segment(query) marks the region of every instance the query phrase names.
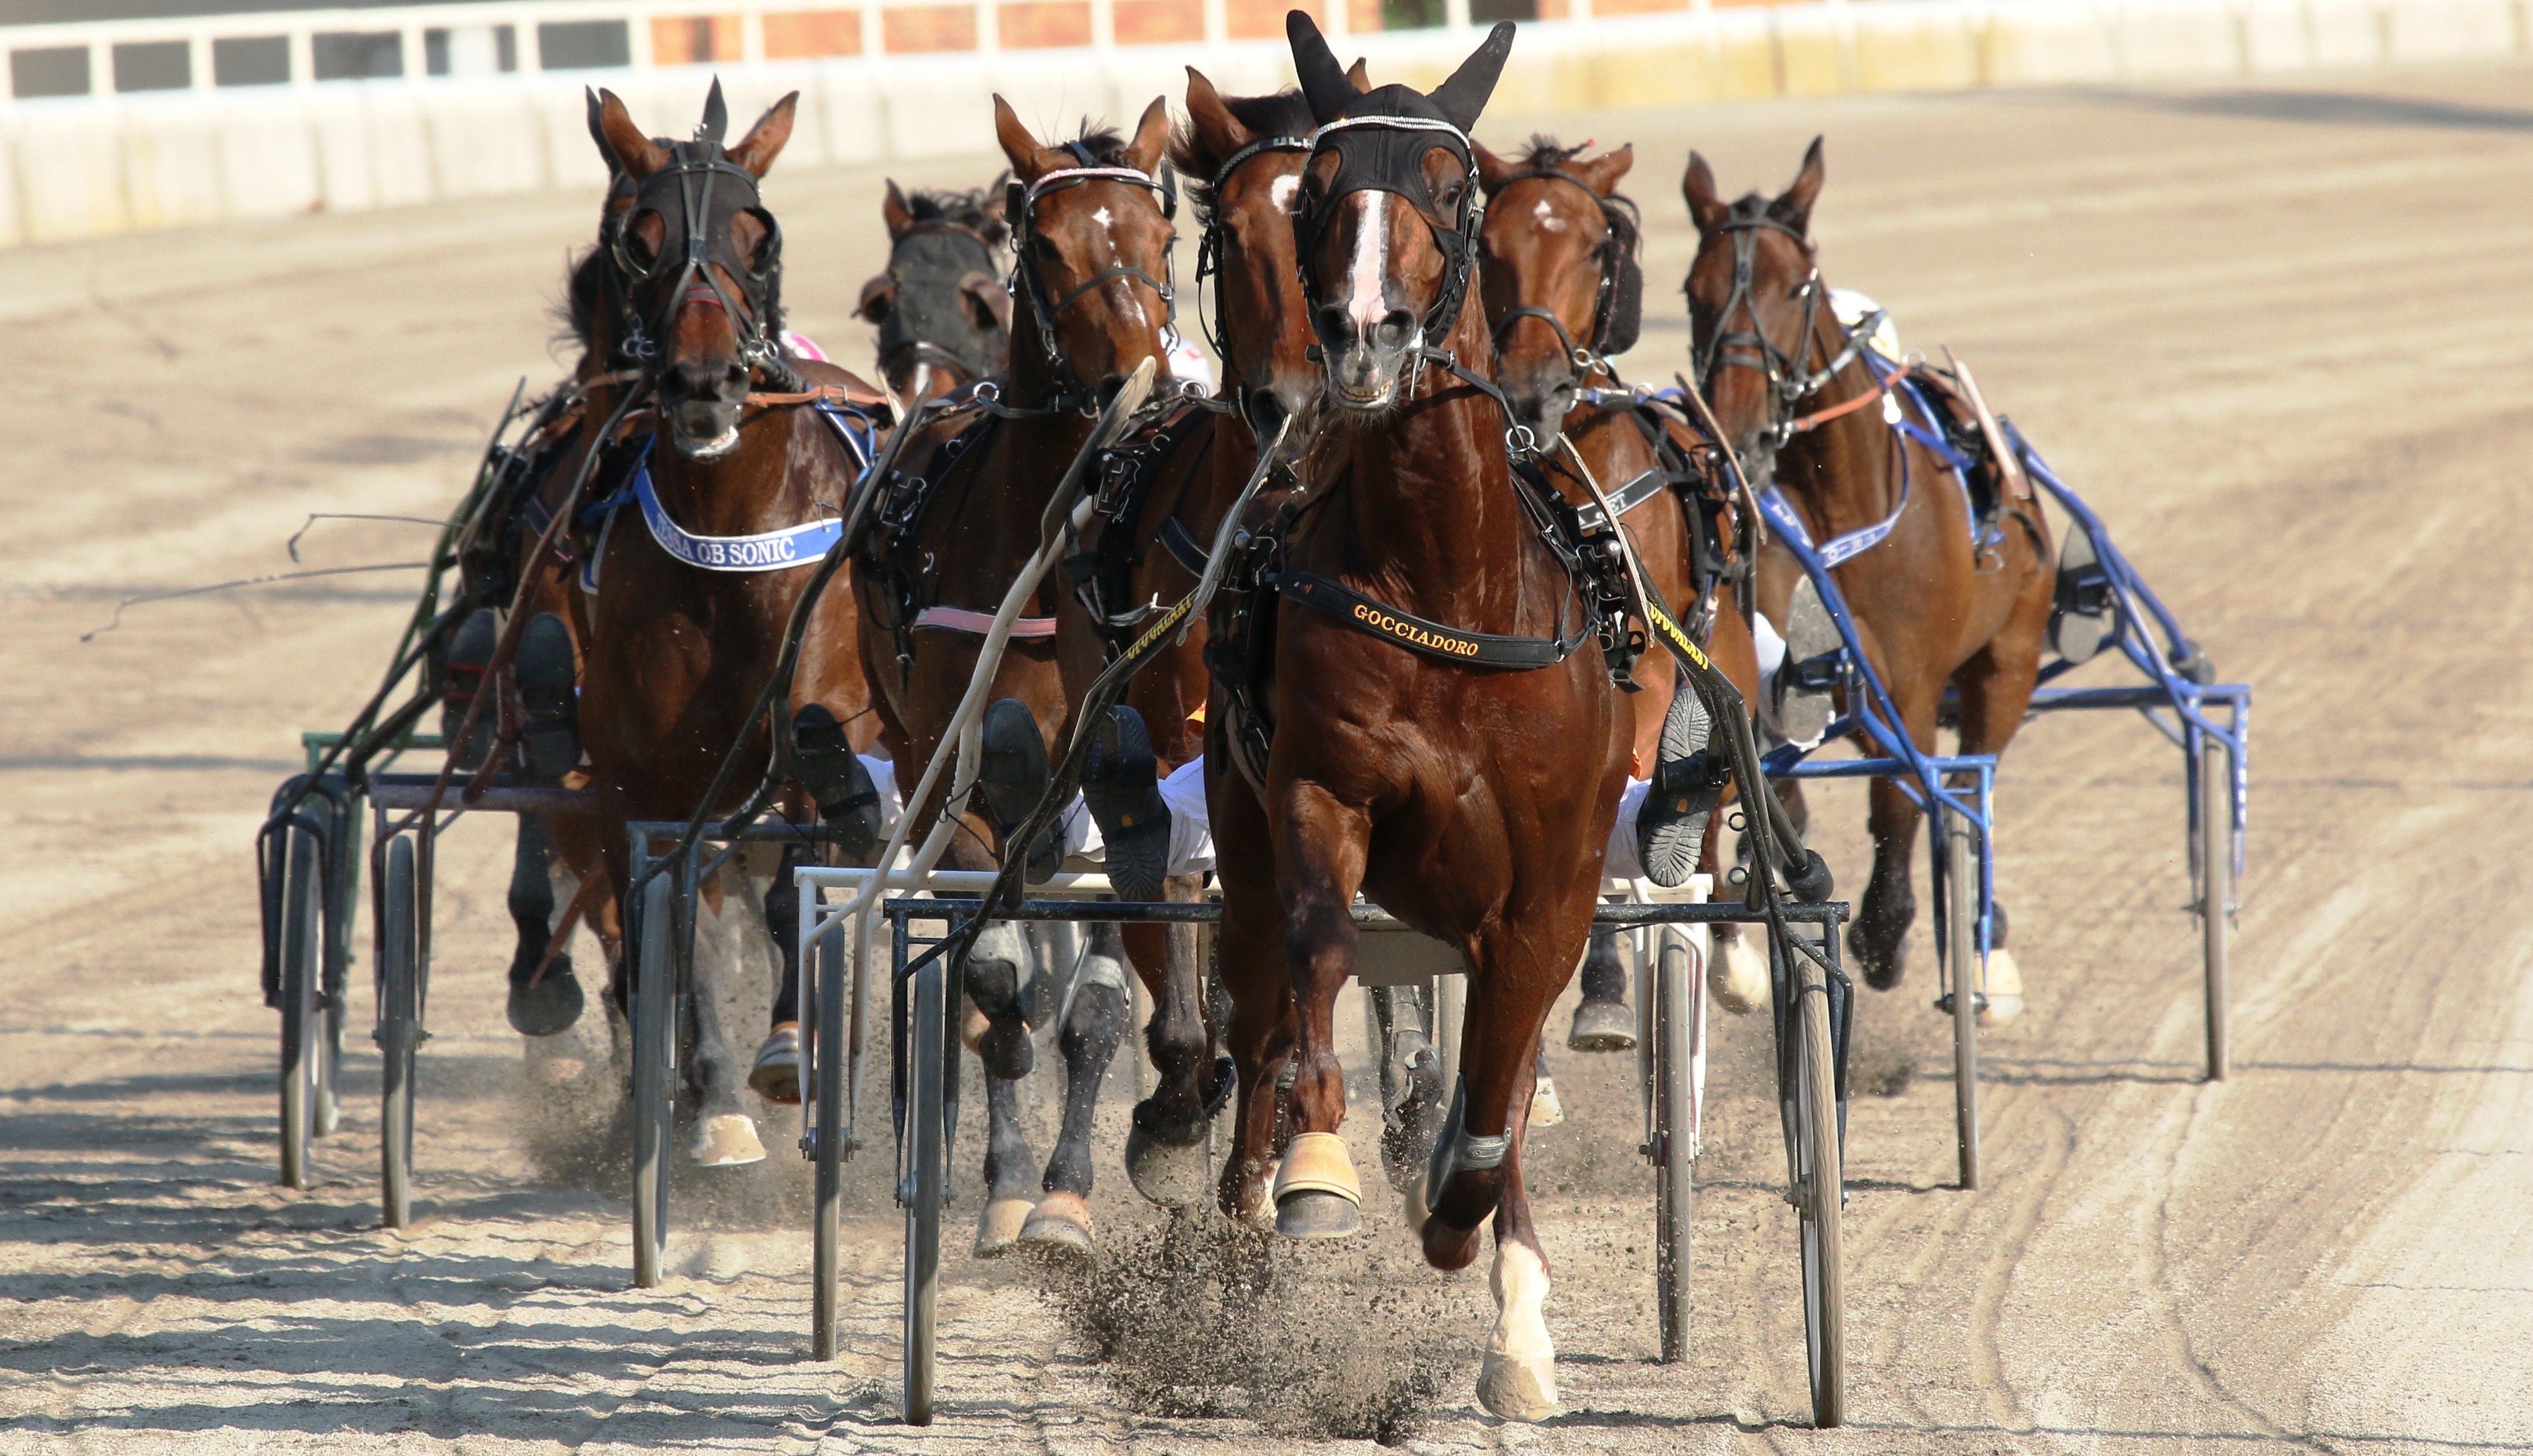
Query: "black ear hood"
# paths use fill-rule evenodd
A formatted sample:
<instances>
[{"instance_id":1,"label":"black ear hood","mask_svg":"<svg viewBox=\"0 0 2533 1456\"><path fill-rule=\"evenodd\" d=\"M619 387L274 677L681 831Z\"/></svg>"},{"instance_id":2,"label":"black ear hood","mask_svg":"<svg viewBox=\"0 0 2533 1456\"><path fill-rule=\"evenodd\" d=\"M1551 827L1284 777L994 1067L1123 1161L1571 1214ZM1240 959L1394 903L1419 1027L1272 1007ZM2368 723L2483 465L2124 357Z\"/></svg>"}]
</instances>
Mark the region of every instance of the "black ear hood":
<instances>
[{"instance_id":1,"label":"black ear hood","mask_svg":"<svg viewBox=\"0 0 2533 1456\"><path fill-rule=\"evenodd\" d=\"M1475 126L1500 77L1516 32L1512 22L1499 22L1474 53L1430 95L1400 84L1384 85L1368 92L1358 92L1309 14L1296 10L1287 13L1287 33L1301 89L1321 125L1350 117L1379 116L1410 117L1445 122L1465 134Z\"/></svg>"},{"instance_id":2,"label":"black ear hood","mask_svg":"<svg viewBox=\"0 0 2533 1456\"><path fill-rule=\"evenodd\" d=\"M728 109L717 75L711 84L696 133L696 140L720 146L725 142L728 125Z\"/></svg>"}]
</instances>

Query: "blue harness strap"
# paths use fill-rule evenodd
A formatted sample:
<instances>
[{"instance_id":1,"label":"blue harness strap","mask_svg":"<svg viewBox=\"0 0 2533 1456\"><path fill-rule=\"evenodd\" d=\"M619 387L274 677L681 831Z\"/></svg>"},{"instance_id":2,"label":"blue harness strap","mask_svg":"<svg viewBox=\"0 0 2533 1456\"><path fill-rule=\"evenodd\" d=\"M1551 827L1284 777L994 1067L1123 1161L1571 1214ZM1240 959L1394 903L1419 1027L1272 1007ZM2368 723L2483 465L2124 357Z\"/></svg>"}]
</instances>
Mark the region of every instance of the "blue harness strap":
<instances>
[{"instance_id":1,"label":"blue harness strap","mask_svg":"<svg viewBox=\"0 0 2533 1456\"><path fill-rule=\"evenodd\" d=\"M657 437L647 437L626 482L606 497L583 508L576 520L583 528L598 522L599 539L582 562L579 585L585 594L598 592L599 567L618 514L626 503L637 504L653 540L673 558L704 570L740 573L780 570L818 563L843 536L844 522L839 518L743 536L711 536L685 531L672 519L659 499L648 464ZM846 451L856 479L868 471L875 454L876 432L869 414L821 398L813 406Z\"/></svg>"}]
</instances>

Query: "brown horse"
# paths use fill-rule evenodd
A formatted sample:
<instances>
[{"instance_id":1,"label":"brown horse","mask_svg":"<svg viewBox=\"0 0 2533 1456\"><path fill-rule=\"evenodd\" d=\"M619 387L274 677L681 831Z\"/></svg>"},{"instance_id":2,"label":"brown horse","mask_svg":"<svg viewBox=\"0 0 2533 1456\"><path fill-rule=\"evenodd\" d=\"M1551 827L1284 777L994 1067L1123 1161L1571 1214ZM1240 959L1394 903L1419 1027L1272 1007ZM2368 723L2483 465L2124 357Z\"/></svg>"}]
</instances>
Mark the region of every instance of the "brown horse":
<instances>
[{"instance_id":1,"label":"brown horse","mask_svg":"<svg viewBox=\"0 0 2533 1456\"><path fill-rule=\"evenodd\" d=\"M1498 380L1515 417L1531 431L1549 476L1577 506L1591 503L1575 459L1617 505L1652 588L1747 698L1757 687L1757 664L1736 593L1734 502L1712 441L1676 413L1630 402L1613 360L1636 340L1641 311L1640 232L1634 204L1617 190L1632 163L1631 146L1588 158L1547 137L1535 137L1513 160L1476 148L1489 204L1482 232L1484 297L1498 351ZM1579 976L1583 994L1567 1041L1576 1050L1621 1050L1635 1043L1615 931L1597 928ZM1672 661L1659 651L1633 667L1635 762L1639 776L1650 772L1678 681ZM1764 957L1727 952L1710 967L1724 1005L1747 1013L1767 997ZM1709 830L1701 847L1699 869L1715 872L1721 836ZM1714 813L1720 821L1733 797L1729 787Z\"/></svg>"},{"instance_id":2,"label":"brown horse","mask_svg":"<svg viewBox=\"0 0 2533 1456\"><path fill-rule=\"evenodd\" d=\"M918 784L976 670L982 627L1038 546L1041 513L1094 426L1090 415L1147 360L1166 372L1172 237L1159 166L1170 130L1165 103L1156 97L1130 138L1092 129L1060 146L1042 146L998 97L996 133L1013 169L1015 274L1021 286L1008 367L918 431L906 447L892 496L855 575L864 645L903 786ZM1008 924L986 928L964 961L965 985L983 1023L971 1038L986 1068L988 1194L975 1249L990 1255L1017 1242L1080 1250L1091 1242L1090 1127L1101 1079L1127 1022L1126 948L1115 925L1094 926L1068 986L1023 974L1033 958L1027 937ZM942 863L951 868L995 868L1006 833L1035 804L1049 737L1064 728L1070 709L1054 644L1060 591L1051 577L998 666L984 728L983 783ZM1033 1190L1031 1147L1020 1124L1016 1081L1031 1065L1031 1025L1059 1019L1068 1078L1062 1133ZM938 800L907 807L929 820Z\"/></svg>"},{"instance_id":3,"label":"brown horse","mask_svg":"<svg viewBox=\"0 0 2533 1456\"><path fill-rule=\"evenodd\" d=\"M1430 96L1396 85L1358 93L1307 16L1286 22L1303 89L1319 124L1295 215L1306 288L1322 352L1324 423L1297 491L1255 544L1273 585L1233 598L1216 611L1219 673L1208 716L1208 777L1224 898L1220 971L1235 1004L1229 1039L1238 1070L1237 1146L1219 1191L1226 1211L1255 1219L1267 1199L1278 1069L1294 1058L1293 1136L1273 1178L1274 1224L1291 1237L1338 1237L1359 1228L1359 1186L1342 1133L1347 1094L1334 1047L1333 1003L1354 962L1356 893L1460 951L1471 968L1459 1086L1414 1212L1429 1261L1455 1269L1474 1259L1481 1223L1496 1220L1499 1317L1478 1390L1491 1412L1534 1420L1555 1409L1553 1351L1539 1311L1548 1278L1521 1180L1520 1137L1541 1028L1586 943L1606 842L1628 771L1629 728L1576 584L1525 502L1504 451L1505 415L1483 381L1494 357L1474 287L1476 168L1466 137L1503 65L1514 28L1499 24L1476 54Z\"/></svg>"},{"instance_id":4,"label":"brown horse","mask_svg":"<svg viewBox=\"0 0 2533 1456\"><path fill-rule=\"evenodd\" d=\"M1888 363L1875 365L1836 318L1806 228L1825 176L1817 138L1791 187L1775 199L1721 200L1706 160L1692 152L1682 190L1701 241L1686 281L1699 382L1762 495L1779 489L1814 544L1888 526L1888 536L1831 568L1871 669L1888 690L1907 733L1920 751L1932 754L1947 682L1958 690L1960 752L2000 755L2020 726L2035 682L2055 580L2048 527L2035 500L2014 498L1992 480L1956 486L1946 461L1917 437L1885 421L1884 405L1931 431ZM1922 809L1896 782L1876 778L1868 790L1875 864L1849 940L1869 983L1880 990L1898 985L1914 905L1908 860ZM1783 545L1773 545L1758 557L1757 612L1786 623L1803 570ZM2009 959L1998 957L1988 968L1992 1004L2021 991ZM1996 521L1986 540L1971 494L1984 486ZM2004 916L1998 911L1994 944L2003 947Z\"/></svg>"},{"instance_id":5,"label":"brown horse","mask_svg":"<svg viewBox=\"0 0 2533 1456\"><path fill-rule=\"evenodd\" d=\"M926 398L949 394L971 382L1000 372L1007 361L1011 335L1011 299L1002 282L1001 251L1009 235L1002 213L1004 199L998 183L972 192L916 191L910 199L893 180L887 184L882 212L892 245L886 268L864 283L855 313L878 329L878 366L893 394L909 409L923 402L912 397L917 368L929 367Z\"/></svg>"},{"instance_id":6,"label":"brown horse","mask_svg":"<svg viewBox=\"0 0 2533 1456\"><path fill-rule=\"evenodd\" d=\"M594 803L598 851L619 903L631 875L626 823L733 810L757 776L749 772L725 786L725 802L703 803L735 743L752 764L777 751L777 737L745 715L772 673L815 554L792 560L797 540L778 533L815 528L842 508L861 464L831 405L846 399L866 407L881 396L844 371L791 357L782 345L780 234L757 187L792 133L795 97L778 102L735 146L721 146L709 116L703 140L663 145L642 134L616 96L601 92L595 127L603 152L633 193L606 229L606 298L589 319L592 353L621 367L589 385L583 448L621 452L631 463L627 490L585 543L592 591L575 598L583 655L577 725ZM851 593L830 590L811 612L789 701L777 707L795 727L854 722L869 706ZM741 1074L722 1038L711 995L701 988L683 1001L694 1056L684 1062L701 1110L690 1151L701 1162L725 1164L761 1159L762 1147L736 1097ZM783 801L796 815L815 806L805 756L784 741L795 774ZM631 388L649 396L614 438L597 437ZM614 994L623 996L620 955Z\"/></svg>"}]
</instances>

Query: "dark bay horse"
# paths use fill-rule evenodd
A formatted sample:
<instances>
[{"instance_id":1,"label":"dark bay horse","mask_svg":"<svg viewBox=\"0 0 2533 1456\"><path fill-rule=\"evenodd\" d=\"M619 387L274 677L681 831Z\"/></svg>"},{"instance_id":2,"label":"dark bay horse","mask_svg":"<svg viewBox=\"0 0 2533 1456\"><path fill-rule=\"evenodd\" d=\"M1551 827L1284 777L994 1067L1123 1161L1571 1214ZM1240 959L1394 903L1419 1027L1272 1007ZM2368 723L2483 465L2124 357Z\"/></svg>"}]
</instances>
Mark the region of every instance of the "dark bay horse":
<instances>
[{"instance_id":1,"label":"dark bay horse","mask_svg":"<svg viewBox=\"0 0 2533 1456\"><path fill-rule=\"evenodd\" d=\"M999 178L995 185L970 192L918 190L910 197L889 181L881 211L892 243L887 266L863 285L855 313L877 328L878 366L892 393L909 409L922 402L912 397L918 367L929 367L926 398L947 394L1004 369L1011 340L1011 299L1002 281L1001 252L1009 234L1002 213L1004 198Z\"/></svg>"},{"instance_id":2,"label":"dark bay horse","mask_svg":"<svg viewBox=\"0 0 2533 1456\"><path fill-rule=\"evenodd\" d=\"M775 667L824 528L842 507L863 462L844 407L867 410L882 396L842 370L789 356L782 342L780 231L757 187L792 133L795 98L781 100L735 146L722 146L711 115L699 141L662 144L642 134L616 96L601 92L594 124L602 151L632 193L606 227L606 297L589 319L592 354L618 367L588 387L584 448L623 452L626 485L585 528L586 590L574 596L582 657L577 725L595 809L597 851L619 903L631 873L625 823L735 810L757 775L739 775L721 803L702 804L735 742L753 764L782 748L793 770L783 797L791 813L814 812L819 793L835 791L791 741L744 720ZM870 704L851 593L829 590L810 614L785 723L854 723ZM701 1110L689 1152L707 1165L756 1161L763 1149L737 1098L742 1072L724 1041L708 987L684 999L694 1056L684 1062ZM597 438L630 388L649 396L613 437ZM624 995L621 955L613 993Z\"/></svg>"},{"instance_id":3,"label":"dark bay horse","mask_svg":"<svg viewBox=\"0 0 2533 1456\"><path fill-rule=\"evenodd\" d=\"M1009 207L1018 284L1010 363L913 435L854 585L863 609L861 635L901 786L917 785L975 670L983 628L1038 546L1041 516L1071 462L1090 438L1095 413L1147 360L1165 375L1172 300L1169 254L1173 236L1160 165L1170 130L1165 101L1155 98L1130 137L1093 129L1058 146L1042 146L997 97L996 134L1014 171ZM1101 1079L1128 1021L1127 949L1115 925L1093 926L1070 979L1026 976L1033 958L1028 939L1007 923L985 929L965 961L965 984L983 1024L971 1028L987 1076L987 1196L975 1250L987 1255L1019 1243L1079 1251L1091 1243L1090 1130ZM1060 578L1050 576L999 664L984 727L983 782L942 862L949 868L997 868L1004 835L1035 804L1031 769L1043 781L1047 740L1065 728L1071 709L1055 652ZM1061 1135L1034 1188L1030 1143L1021 1126L1017 1082L1033 1061L1030 1027L1058 1019L1068 1079ZM907 806L929 820L939 802Z\"/></svg>"},{"instance_id":4,"label":"dark bay horse","mask_svg":"<svg viewBox=\"0 0 2533 1456\"><path fill-rule=\"evenodd\" d=\"M1498 379L1516 418L1531 431L1550 478L1578 505L1590 504L1575 457L1619 509L1652 588L1747 697L1757 690L1757 662L1735 590L1736 514L1728 477L1704 434L1675 412L1630 404L1613 359L1635 344L1641 318L1640 232L1635 205L1617 189L1633 162L1631 146L1589 157L1547 137L1534 137L1517 157L1505 159L1479 146L1477 158L1489 204L1481 235L1484 298L1498 352ZM1582 995L1567 1041L1576 1050L1620 1050L1634 1045L1635 1019L1624 1003L1625 982L1614 931L1597 929L1580 974ZM1677 683L1673 661L1657 650L1633 668L1634 760L1638 777L1650 774ZM1746 1013L1767 998L1765 954L1741 954L1719 926L1719 956L1709 971L1727 1008ZM1709 827L1697 868L1715 873L1721 837ZM1729 787L1714 813L1719 822L1733 796Z\"/></svg>"},{"instance_id":5,"label":"dark bay horse","mask_svg":"<svg viewBox=\"0 0 2533 1456\"><path fill-rule=\"evenodd\" d=\"M1476 54L1430 95L1395 85L1358 93L1307 16L1286 21L1301 86L1319 123L1295 213L1306 290L1322 354L1324 422L1295 491L1258 546L1272 583L1217 605L1216 642L1266 644L1224 659L1248 670L1218 676L1208 719L1208 778L1224 899L1220 968L1234 1005L1229 1040L1238 1070L1237 1145L1219 1191L1228 1213L1255 1219L1272 1192L1276 1228L1292 1237L1340 1237L1360 1227L1360 1190L1343 1133L1346 1091L1333 1041L1333 1003L1354 962L1356 892L1461 952L1471 966L1459 1086L1412 1212L1430 1262L1458 1269L1476 1257L1480 1224L1495 1219L1498 1315L1478 1392L1490 1412L1538 1420L1556 1409L1553 1348L1539 1310L1549 1283L1521 1178L1520 1139L1542 1024L1584 950L1607 839L1628 769L1630 728L1575 580L1547 539L1504 451L1505 416L1485 380L1495 362L1482 308L1473 300L1477 179L1467 137L1502 69L1514 28L1499 24ZM1294 1059L1293 1135L1278 1167L1271 1153L1278 1069Z\"/></svg>"},{"instance_id":6,"label":"dark bay horse","mask_svg":"<svg viewBox=\"0 0 2533 1456\"><path fill-rule=\"evenodd\" d=\"M1872 670L1887 687L1906 731L1921 752L1933 753L1946 684L1958 689L1960 752L2001 755L2021 724L2034 684L2050 610L2054 572L2049 531L2036 501L1991 495L1996 528L1984 541L1971 490L1922 439L1886 421L1886 404L1914 420L1915 400L1896 390L1895 362L1874 363L1835 316L1806 227L1825 176L1817 138L1791 187L1778 197L1724 202L1703 156L1692 153L1681 185L1701 242L1686 281L1699 382L1761 494L1780 490L1814 544L1888 532L1831 568ZM1922 809L1895 781L1876 778L1868 790L1875 864L1849 940L1870 985L1896 987L1914 906L1909 863ZM1784 548L1772 545L1757 560L1757 611L1784 623L1803 571ZM1992 1007L2022 989L2010 958L1995 956L1987 972ZM2002 950L2004 917L1998 910L1994 942Z\"/></svg>"}]
</instances>

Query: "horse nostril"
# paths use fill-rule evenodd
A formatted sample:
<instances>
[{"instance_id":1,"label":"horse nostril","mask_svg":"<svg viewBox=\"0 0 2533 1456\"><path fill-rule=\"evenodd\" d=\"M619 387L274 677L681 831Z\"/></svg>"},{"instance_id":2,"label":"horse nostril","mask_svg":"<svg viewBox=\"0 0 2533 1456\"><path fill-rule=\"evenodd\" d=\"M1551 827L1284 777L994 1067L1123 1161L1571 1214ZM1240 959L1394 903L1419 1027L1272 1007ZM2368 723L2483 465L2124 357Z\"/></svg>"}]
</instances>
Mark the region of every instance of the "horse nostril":
<instances>
[{"instance_id":1,"label":"horse nostril","mask_svg":"<svg viewBox=\"0 0 2533 1456\"><path fill-rule=\"evenodd\" d=\"M1415 316L1404 310L1392 310L1383 318L1379 325L1379 339L1384 347L1397 347L1403 345L1413 334L1416 324Z\"/></svg>"}]
</instances>

